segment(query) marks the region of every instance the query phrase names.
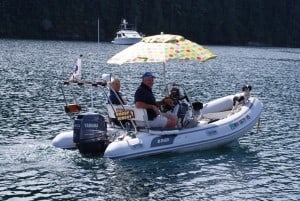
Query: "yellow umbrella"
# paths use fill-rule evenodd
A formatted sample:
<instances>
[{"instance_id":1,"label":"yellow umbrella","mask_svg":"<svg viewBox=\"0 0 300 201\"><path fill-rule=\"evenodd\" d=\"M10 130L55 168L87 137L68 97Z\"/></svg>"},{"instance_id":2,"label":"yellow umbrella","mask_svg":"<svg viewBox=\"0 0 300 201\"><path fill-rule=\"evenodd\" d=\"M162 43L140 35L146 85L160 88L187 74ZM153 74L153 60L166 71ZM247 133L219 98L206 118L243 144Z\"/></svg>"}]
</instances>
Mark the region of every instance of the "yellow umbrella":
<instances>
[{"instance_id":1,"label":"yellow umbrella","mask_svg":"<svg viewBox=\"0 0 300 201\"><path fill-rule=\"evenodd\" d=\"M165 63L170 60L177 60L198 61L203 62L217 57L211 51L196 43L186 39L182 36L178 35L164 34L145 37L139 42L129 47L118 53L107 61L107 63L112 64L118 64L120 65L126 63L134 63L157 62L162 62L164 65L164 83L165 81Z\"/></svg>"},{"instance_id":2,"label":"yellow umbrella","mask_svg":"<svg viewBox=\"0 0 300 201\"><path fill-rule=\"evenodd\" d=\"M163 34L159 35L156 35L143 38L142 41L130 46L116 55L109 59L107 63L112 64L136 63L153 62L166 62L169 60L186 60L199 61L203 62L217 57L211 51L198 44L186 39L182 36L178 35Z\"/></svg>"}]
</instances>

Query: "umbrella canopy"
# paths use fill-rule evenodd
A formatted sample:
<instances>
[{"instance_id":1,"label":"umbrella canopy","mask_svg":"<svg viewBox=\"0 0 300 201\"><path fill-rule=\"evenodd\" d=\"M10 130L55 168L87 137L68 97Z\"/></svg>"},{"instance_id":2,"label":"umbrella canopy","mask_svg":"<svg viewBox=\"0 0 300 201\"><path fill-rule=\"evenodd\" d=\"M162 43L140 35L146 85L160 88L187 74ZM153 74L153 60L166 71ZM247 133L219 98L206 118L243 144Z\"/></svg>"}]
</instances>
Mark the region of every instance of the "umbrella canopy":
<instances>
[{"instance_id":1,"label":"umbrella canopy","mask_svg":"<svg viewBox=\"0 0 300 201\"><path fill-rule=\"evenodd\" d=\"M126 63L134 63L157 62L162 62L164 63L170 60L183 60L198 61L203 62L217 57L211 51L196 43L186 39L182 36L178 35L162 34L160 35L156 35L143 38L142 41L130 46L109 59L107 63L112 64L118 64L120 65Z\"/></svg>"}]
</instances>

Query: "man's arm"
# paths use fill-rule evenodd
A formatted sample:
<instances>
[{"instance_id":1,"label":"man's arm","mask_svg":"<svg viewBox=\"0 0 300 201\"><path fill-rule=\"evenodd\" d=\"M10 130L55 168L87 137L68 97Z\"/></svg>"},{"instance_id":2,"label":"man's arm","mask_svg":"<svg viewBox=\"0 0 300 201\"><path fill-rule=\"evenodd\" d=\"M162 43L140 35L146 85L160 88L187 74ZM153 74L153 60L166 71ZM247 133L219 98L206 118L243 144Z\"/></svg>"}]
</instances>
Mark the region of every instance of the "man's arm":
<instances>
[{"instance_id":1,"label":"man's arm","mask_svg":"<svg viewBox=\"0 0 300 201\"><path fill-rule=\"evenodd\" d=\"M155 111L155 112L158 116L160 113L160 112L157 106L155 105L148 104L144 102L138 101L135 103L135 105L137 108L150 109L154 111Z\"/></svg>"}]
</instances>

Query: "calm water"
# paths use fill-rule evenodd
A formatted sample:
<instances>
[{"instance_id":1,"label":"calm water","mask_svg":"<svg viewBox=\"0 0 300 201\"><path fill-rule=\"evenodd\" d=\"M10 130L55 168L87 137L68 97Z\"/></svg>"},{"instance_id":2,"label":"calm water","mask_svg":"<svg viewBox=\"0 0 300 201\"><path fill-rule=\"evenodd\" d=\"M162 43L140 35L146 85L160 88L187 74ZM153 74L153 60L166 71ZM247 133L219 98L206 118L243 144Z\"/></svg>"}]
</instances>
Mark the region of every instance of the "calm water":
<instances>
[{"instance_id":1,"label":"calm water","mask_svg":"<svg viewBox=\"0 0 300 201\"><path fill-rule=\"evenodd\" d=\"M300 136L299 122L300 118L300 49L278 48L259 48L208 46L219 58L201 64L197 63L171 62L167 64L168 79L185 84L188 88L188 92L197 100L204 102L217 97L240 91L243 84L248 83L253 87L252 94L260 98L264 104L264 111L261 117L260 132L255 128L236 142L222 148L201 152L157 156L133 160L115 160L99 158L84 158L76 151L57 149L51 146L51 141L58 133L71 127L70 119L63 112L64 101L59 86L61 80L68 78L78 55L83 53L83 77L89 80L95 80L103 73L113 73L121 78L123 91L132 102L131 96L140 82L139 78L146 69L152 71L157 75L161 74L163 67L159 64L147 64L116 66L105 64L109 58L126 47L117 45L80 42L64 42L9 40L0 40L0 176L0 200L148 200L295 200L300 200ZM158 76L155 91L160 91L159 86L163 79Z\"/></svg>"}]
</instances>

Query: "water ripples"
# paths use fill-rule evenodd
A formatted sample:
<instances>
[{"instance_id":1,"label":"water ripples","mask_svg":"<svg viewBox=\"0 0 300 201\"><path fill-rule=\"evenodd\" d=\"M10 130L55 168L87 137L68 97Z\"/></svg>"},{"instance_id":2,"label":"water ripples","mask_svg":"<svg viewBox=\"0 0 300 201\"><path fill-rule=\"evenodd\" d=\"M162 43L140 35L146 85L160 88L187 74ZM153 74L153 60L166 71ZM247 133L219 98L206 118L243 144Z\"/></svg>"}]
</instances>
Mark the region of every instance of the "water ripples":
<instances>
[{"instance_id":1,"label":"water ripples","mask_svg":"<svg viewBox=\"0 0 300 201\"><path fill-rule=\"evenodd\" d=\"M60 82L64 79L68 78L78 55L84 53L83 66L83 76L95 81L104 73L111 73L121 78L123 91L130 101L144 71L153 71L157 77L154 90L158 97L162 92L162 66L158 64L144 64L116 66L105 64L110 57L125 47L104 43L99 45L94 43L78 42L0 40L1 47L0 110L1 117L0 126L0 172L2 176L0 180L1 200L122 200L267 200L299 200L300 191L299 154L300 140L299 135L300 103L299 79L300 75L299 62L300 49L278 48L258 48L213 46L208 48L218 55L217 59L200 64L185 62L167 62L167 80L172 80L185 85L189 94L196 100L203 102L225 95L241 91L242 85L247 83L253 86L253 95L258 97L264 102L264 110L260 120L260 125L231 145L208 151L183 154L172 154L122 161L100 158L87 158L82 156L75 150L60 150L51 146L51 141L59 132L72 128L72 123L69 117L63 114L64 99L61 93ZM82 92L86 95L78 100L87 103L83 108L86 109L92 104L90 94L93 93L95 101L101 99L98 88Z\"/></svg>"}]
</instances>

